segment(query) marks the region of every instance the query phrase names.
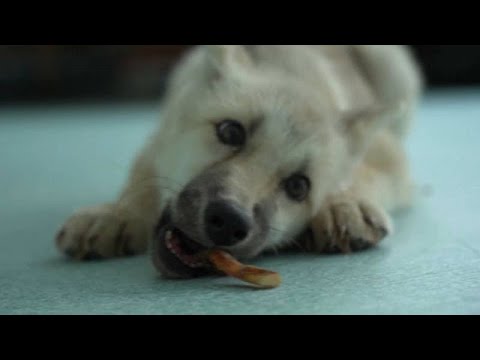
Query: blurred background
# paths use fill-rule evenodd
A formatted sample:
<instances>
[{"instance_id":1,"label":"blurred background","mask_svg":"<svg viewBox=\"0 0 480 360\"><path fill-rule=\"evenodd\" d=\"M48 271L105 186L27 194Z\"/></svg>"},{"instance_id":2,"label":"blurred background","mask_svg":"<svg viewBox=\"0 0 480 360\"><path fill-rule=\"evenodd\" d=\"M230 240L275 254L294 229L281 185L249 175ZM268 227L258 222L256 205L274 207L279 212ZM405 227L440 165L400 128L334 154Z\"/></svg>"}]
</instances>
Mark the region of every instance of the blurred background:
<instances>
[{"instance_id":1,"label":"blurred background","mask_svg":"<svg viewBox=\"0 0 480 360\"><path fill-rule=\"evenodd\" d=\"M162 93L168 72L178 59L191 45L0 45L0 104L24 102L69 101L106 101L129 100L133 101L157 99ZM480 85L480 45L412 45L426 73L428 84L431 88Z\"/></svg>"}]
</instances>

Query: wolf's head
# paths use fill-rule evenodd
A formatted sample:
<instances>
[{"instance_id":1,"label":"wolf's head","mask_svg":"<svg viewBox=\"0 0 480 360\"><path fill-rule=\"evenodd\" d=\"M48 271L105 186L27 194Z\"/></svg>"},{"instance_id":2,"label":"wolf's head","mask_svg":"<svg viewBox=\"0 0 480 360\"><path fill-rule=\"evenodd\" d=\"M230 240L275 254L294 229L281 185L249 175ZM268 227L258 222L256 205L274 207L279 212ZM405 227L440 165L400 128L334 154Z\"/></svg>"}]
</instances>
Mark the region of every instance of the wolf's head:
<instances>
[{"instance_id":1,"label":"wolf's head","mask_svg":"<svg viewBox=\"0 0 480 360\"><path fill-rule=\"evenodd\" d=\"M154 262L164 275L176 277L189 277L200 273L201 266L192 255L205 248L220 247L227 249L238 258L251 258L266 249L280 247L292 240L307 227L312 218L320 208L326 195L340 188L368 143L369 134L381 121L382 111L354 114L344 114L334 106L329 93L321 83L314 87L307 79L309 69L314 69L314 59L305 54L295 65L275 66L258 60L242 45L216 45L198 48L186 58L173 75L164 104L164 125L156 144L158 151L158 171L161 175L161 188L171 189L163 194L163 199L167 204L154 243Z\"/></svg>"}]
</instances>

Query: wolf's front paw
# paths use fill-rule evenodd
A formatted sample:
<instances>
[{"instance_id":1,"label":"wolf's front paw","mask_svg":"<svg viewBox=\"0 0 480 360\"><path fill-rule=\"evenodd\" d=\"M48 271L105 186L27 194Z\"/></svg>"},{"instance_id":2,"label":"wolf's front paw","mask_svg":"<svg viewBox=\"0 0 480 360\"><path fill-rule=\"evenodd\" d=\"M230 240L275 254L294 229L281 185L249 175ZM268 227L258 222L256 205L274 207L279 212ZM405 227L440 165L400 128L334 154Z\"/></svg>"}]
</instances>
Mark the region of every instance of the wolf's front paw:
<instances>
[{"instance_id":1,"label":"wolf's front paw","mask_svg":"<svg viewBox=\"0 0 480 360\"><path fill-rule=\"evenodd\" d=\"M63 227L58 233L56 237L56 245L61 252L72 258L79 260L91 260L123 256L129 256L146 252L147 243L150 230L147 225L141 219L137 219L133 217L125 211L117 208L113 205L103 205L96 207L86 209L75 214L65 223Z\"/></svg>"},{"instance_id":2,"label":"wolf's front paw","mask_svg":"<svg viewBox=\"0 0 480 360\"><path fill-rule=\"evenodd\" d=\"M393 231L393 227L389 215L385 213L382 209L364 200L357 199L348 195L332 196L328 201L326 205L314 219L312 223L313 239L313 250L323 252L348 252L366 249L375 245Z\"/></svg>"}]
</instances>

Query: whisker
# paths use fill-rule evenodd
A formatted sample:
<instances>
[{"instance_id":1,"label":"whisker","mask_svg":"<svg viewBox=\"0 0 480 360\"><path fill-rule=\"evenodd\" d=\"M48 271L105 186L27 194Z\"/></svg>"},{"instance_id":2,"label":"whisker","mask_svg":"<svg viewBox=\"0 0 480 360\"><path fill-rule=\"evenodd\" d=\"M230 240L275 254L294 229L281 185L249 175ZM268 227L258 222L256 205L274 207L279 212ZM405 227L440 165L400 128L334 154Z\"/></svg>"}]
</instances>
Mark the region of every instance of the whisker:
<instances>
[{"instance_id":1,"label":"whisker","mask_svg":"<svg viewBox=\"0 0 480 360\"><path fill-rule=\"evenodd\" d=\"M281 237L282 237L286 234L286 230L277 229L277 228L270 226L268 226L268 229L276 233Z\"/></svg>"},{"instance_id":2,"label":"whisker","mask_svg":"<svg viewBox=\"0 0 480 360\"><path fill-rule=\"evenodd\" d=\"M278 246L274 245L273 244L272 249L275 254L275 255L279 255L279 253Z\"/></svg>"},{"instance_id":3,"label":"whisker","mask_svg":"<svg viewBox=\"0 0 480 360\"><path fill-rule=\"evenodd\" d=\"M168 185L172 186L173 185L180 189L182 188L182 185L177 182L173 179L169 177L165 176L150 176L139 180L129 184L131 185L129 186L134 186L142 184L144 182L149 181L153 181L162 180L160 181L166 180L170 182ZM155 181L155 185L157 184Z\"/></svg>"},{"instance_id":4,"label":"whisker","mask_svg":"<svg viewBox=\"0 0 480 360\"><path fill-rule=\"evenodd\" d=\"M116 201L120 205L129 205L129 203L134 202L136 199L144 194L146 194L152 189L146 188L148 187L144 187L142 188L136 189L136 191L129 190L122 193L121 197ZM160 187L157 187L159 190L163 192L174 196L179 193L177 192L179 191L166 187Z\"/></svg>"},{"instance_id":5,"label":"whisker","mask_svg":"<svg viewBox=\"0 0 480 360\"><path fill-rule=\"evenodd\" d=\"M298 240L294 240L290 243L300 249L301 251L308 252L307 248L301 243Z\"/></svg>"}]
</instances>

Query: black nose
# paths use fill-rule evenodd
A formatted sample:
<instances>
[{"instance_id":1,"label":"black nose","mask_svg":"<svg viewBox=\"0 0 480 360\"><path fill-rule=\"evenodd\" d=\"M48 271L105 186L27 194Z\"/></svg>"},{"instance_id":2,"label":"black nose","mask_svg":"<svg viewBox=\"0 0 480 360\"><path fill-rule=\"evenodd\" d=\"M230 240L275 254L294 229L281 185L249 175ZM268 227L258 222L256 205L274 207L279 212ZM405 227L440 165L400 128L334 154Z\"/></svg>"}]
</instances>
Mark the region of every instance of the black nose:
<instances>
[{"instance_id":1,"label":"black nose","mask_svg":"<svg viewBox=\"0 0 480 360\"><path fill-rule=\"evenodd\" d=\"M233 245L243 240L247 237L251 227L250 220L238 206L226 201L211 202L207 207L205 214L206 233L210 240L215 244L221 246L228 246Z\"/></svg>"}]
</instances>

